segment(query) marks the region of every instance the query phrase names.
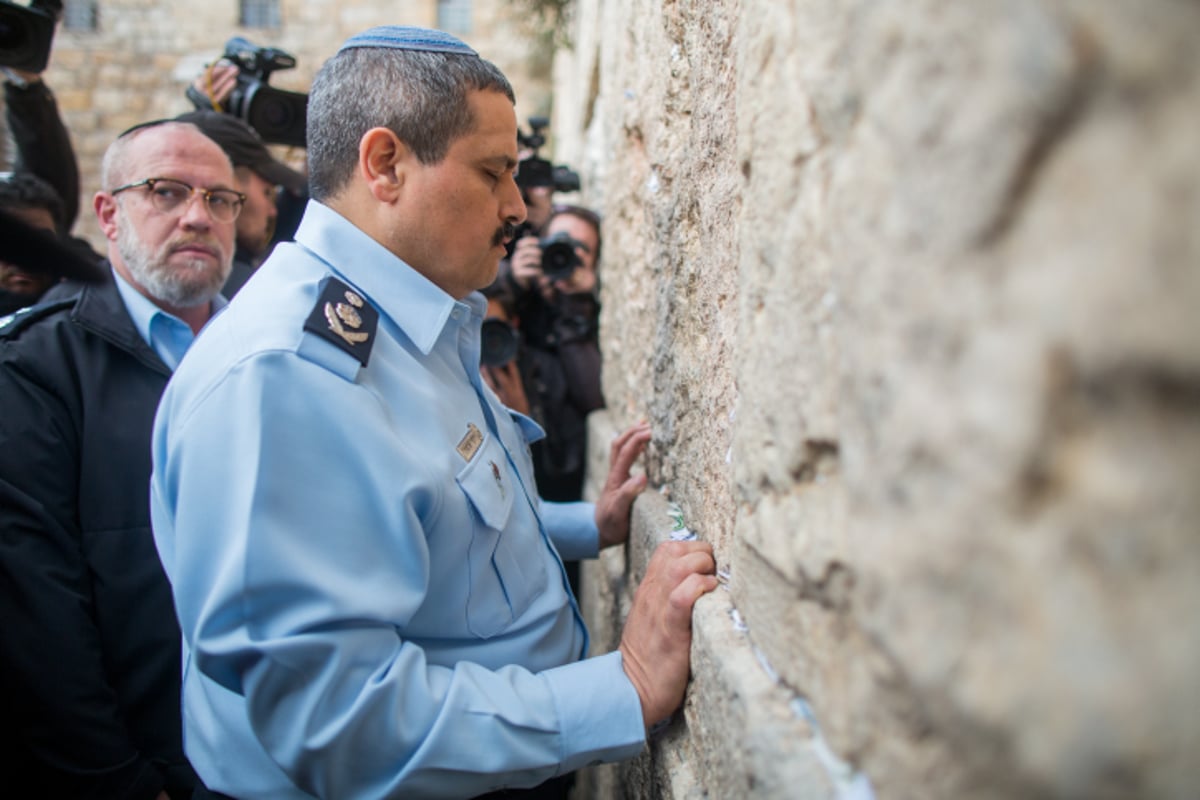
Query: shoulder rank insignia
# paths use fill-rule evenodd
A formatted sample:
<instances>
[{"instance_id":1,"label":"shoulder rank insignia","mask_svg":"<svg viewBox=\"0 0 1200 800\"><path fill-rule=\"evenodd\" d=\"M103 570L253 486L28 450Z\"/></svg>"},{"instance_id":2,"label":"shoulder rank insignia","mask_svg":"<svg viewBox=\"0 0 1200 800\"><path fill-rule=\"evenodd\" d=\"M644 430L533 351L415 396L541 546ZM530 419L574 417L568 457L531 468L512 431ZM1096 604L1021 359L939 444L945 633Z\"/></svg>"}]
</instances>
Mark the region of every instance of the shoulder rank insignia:
<instances>
[{"instance_id":1,"label":"shoulder rank insignia","mask_svg":"<svg viewBox=\"0 0 1200 800\"><path fill-rule=\"evenodd\" d=\"M355 290L345 283L333 277L327 277L322 281L320 295L314 308L304 325L304 329L324 338L355 357L363 367L367 365L378 321L378 311L372 306Z\"/></svg>"}]
</instances>

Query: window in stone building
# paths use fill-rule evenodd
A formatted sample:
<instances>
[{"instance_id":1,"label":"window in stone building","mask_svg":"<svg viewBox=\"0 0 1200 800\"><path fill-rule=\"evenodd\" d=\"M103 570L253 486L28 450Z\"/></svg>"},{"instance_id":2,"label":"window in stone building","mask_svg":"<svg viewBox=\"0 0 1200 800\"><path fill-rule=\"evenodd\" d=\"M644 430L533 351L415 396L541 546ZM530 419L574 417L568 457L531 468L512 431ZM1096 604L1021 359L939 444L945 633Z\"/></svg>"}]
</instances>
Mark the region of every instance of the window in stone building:
<instances>
[{"instance_id":1,"label":"window in stone building","mask_svg":"<svg viewBox=\"0 0 1200 800\"><path fill-rule=\"evenodd\" d=\"M82 31L95 31L98 27L98 0L64 0L62 11L62 25L65 30Z\"/></svg>"},{"instance_id":2,"label":"window in stone building","mask_svg":"<svg viewBox=\"0 0 1200 800\"><path fill-rule=\"evenodd\" d=\"M472 0L439 0L437 8L437 27L442 30L453 33L460 34L470 33L472 29Z\"/></svg>"},{"instance_id":3,"label":"window in stone building","mask_svg":"<svg viewBox=\"0 0 1200 800\"><path fill-rule=\"evenodd\" d=\"M239 24L246 27L269 28L280 28L279 0L241 0Z\"/></svg>"}]
</instances>

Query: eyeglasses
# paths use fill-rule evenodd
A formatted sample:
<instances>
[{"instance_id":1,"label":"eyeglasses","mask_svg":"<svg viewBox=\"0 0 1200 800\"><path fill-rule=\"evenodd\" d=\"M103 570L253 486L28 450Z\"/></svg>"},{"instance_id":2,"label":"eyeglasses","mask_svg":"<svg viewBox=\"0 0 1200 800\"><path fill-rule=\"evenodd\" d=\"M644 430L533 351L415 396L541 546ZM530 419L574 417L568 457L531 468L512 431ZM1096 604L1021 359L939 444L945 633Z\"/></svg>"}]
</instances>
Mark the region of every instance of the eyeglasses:
<instances>
[{"instance_id":1,"label":"eyeglasses","mask_svg":"<svg viewBox=\"0 0 1200 800\"><path fill-rule=\"evenodd\" d=\"M207 210L215 222L227 223L234 221L244 206L246 194L230 189L199 189L181 181L167 178L150 178L118 187L110 192L114 196L121 192L134 188L147 187L147 193L154 207L160 212L167 214L174 213L185 207L197 193L203 198Z\"/></svg>"}]
</instances>

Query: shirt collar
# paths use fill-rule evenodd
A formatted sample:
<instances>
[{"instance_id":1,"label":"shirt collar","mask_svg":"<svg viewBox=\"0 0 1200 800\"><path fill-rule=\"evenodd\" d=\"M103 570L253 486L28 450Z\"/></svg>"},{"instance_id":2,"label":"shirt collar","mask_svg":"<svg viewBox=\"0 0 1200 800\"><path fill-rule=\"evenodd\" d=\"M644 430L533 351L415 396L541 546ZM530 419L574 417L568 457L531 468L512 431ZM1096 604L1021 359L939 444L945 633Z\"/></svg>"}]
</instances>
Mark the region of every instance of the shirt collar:
<instances>
[{"instance_id":1,"label":"shirt collar","mask_svg":"<svg viewBox=\"0 0 1200 800\"><path fill-rule=\"evenodd\" d=\"M165 342L164 337L168 336L171 329L179 330L179 325L190 334L191 329L184 321L160 308L130 284L116 269L111 268L117 289L138 333L145 343L158 353L167 365L173 368L182 354L177 352L179 346L175 341ZM227 305L227 300L219 294L212 299L213 316ZM171 352L171 357L164 355L164 347ZM168 324L155 323L160 319ZM190 345L190 337L186 343Z\"/></svg>"},{"instance_id":2,"label":"shirt collar","mask_svg":"<svg viewBox=\"0 0 1200 800\"><path fill-rule=\"evenodd\" d=\"M295 241L319 257L333 272L363 293L381 313L393 321L424 355L431 351L450 318L481 317L486 304L481 295L472 295L462 302L456 300L337 212L315 200L310 200L295 235Z\"/></svg>"}]
</instances>

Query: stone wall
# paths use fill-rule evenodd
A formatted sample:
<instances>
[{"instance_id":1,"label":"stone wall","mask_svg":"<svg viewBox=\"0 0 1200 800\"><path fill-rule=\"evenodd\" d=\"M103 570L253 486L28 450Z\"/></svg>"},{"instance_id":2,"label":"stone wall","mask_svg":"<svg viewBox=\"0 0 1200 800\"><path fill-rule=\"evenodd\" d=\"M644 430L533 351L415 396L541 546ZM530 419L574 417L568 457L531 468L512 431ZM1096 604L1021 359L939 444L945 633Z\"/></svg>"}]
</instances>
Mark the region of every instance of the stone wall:
<instances>
[{"instance_id":1,"label":"stone wall","mask_svg":"<svg viewBox=\"0 0 1200 800\"><path fill-rule=\"evenodd\" d=\"M696 606L693 683L683 715L633 764L589 771L579 793L589 797L1194 798L1200 765L1200 287L1200 5L1172 0L843 0L576 0L575 47L556 63L555 157L583 173L584 199L605 212L602 331L607 415L593 418L593 466L602 464L608 432L646 416L656 431L646 464L653 489L639 500L632 544L587 571L585 599L598 651L612 647L649 548L670 533L676 508L687 528L713 543L728 582Z\"/></svg>"},{"instance_id":2,"label":"stone wall","mask_svg":"<svg viewBox=\"0 0 1200 800\"><path fill-rule=\"evenodd\" d=\"M227 39L239 35L260 46L280 48L296 57L297 67L272 74L269 84L285 90L306 92L314 73L348 36L378 24L436 25L437 0L385 3L368 0L279 0L281 26L277 29L240 28L238 0L207 0L199 3L180 0L105 0L99 3L99 25L96 31L57 30L45 81L52 87L73 140L81 170L81 210L74 232L91 240L102 253L106 247L91 210L92 195L99 187L99 166L104 151L120 132L137 123L192 110L183 92L205 65L220 57ZM499 65L515 87L521 116L548 112L550 75L530 53L534 42L523 18L513 15L510 0L475 0L472 10L471 30L456 32L485 57ZM279 156L302 163L303 151L277 147Z\"/></svg>"}]
</instances>

